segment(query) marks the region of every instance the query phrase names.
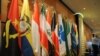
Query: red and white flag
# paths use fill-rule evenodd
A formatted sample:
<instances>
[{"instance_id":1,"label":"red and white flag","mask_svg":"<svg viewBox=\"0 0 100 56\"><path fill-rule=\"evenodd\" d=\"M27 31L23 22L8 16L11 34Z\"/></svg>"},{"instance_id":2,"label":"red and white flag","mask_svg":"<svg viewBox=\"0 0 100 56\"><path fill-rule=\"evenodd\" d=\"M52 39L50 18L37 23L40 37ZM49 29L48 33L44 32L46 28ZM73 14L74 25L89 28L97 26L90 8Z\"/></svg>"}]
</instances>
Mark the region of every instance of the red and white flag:
<instances>
[{"instance_id":1,"label":"red and white flag","mask_svg":"<svg viewBox=\"0 0 100 56\"><path fill-rule=\"evenodd\" d=\"M39 5L37 0L36 0L34 4L34 12L32 16L32 22L31 20L32 28L32 35L33 43L33 47L34 51L37 56L40 56L40 18Z\"/></svg>"},{"instance_id":2,"label":"red and white flag","mask_svg":"<svg viewBox=\"0 0 100 56\"><path fill-rule=\"evenodd\" d=\"M45 11L46 13L45 8L43 4L41 11L40 20L40 33L41 31L40 35L41 39L40 40L42 48L42 56L48 56L48 40L46 30L46 18Z\"/></svg>"},{"instance_id":3,"label":"red and white flag","mask_svg":"<svg viewBox=\"0 0 100 56\"><path fill-rule=\"evenodd\" d=\"M58 32L58 25L56 23L56 19L55 12L52 20L51 28L52 32L51 35L52 33L52 39L54 46L55 51L54 54L55 56L59 56L59 45Z\"/></svg>"}]
</instances>

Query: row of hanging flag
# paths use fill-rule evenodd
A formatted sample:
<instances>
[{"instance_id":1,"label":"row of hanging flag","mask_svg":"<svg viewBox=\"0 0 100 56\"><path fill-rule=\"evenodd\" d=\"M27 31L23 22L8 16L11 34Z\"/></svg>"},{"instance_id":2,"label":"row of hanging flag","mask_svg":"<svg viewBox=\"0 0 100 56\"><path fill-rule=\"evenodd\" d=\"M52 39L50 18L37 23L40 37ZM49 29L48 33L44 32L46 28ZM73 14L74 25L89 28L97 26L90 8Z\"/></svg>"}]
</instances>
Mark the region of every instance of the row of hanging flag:
<instances>
[{"instance_id":1,"label":"row of hanging flag","mask_svg":"<svg viewBox=\"0 0 100 56\"><path fill-rule=\"evenodd\" d=\"M7 22L6 23L4 31L2 35L2 51L0 56L78 56L77 49L78 51L78 36L77 27L75 23L70 23L72 22L68 19L64 19L64 17L60 14L58 14L57 19L56 16L57 14L54 12L52 17L50 13L50 10L45 7L43 3L40 10L39 4L37 0L34 3L34 10L32 16L30 13L29 4L28 0L24 0L23 3L21 14L21 17L19 14L18 0L12 0L10 6L7 18L8 18Z\"/></svg>"}]
</instances>

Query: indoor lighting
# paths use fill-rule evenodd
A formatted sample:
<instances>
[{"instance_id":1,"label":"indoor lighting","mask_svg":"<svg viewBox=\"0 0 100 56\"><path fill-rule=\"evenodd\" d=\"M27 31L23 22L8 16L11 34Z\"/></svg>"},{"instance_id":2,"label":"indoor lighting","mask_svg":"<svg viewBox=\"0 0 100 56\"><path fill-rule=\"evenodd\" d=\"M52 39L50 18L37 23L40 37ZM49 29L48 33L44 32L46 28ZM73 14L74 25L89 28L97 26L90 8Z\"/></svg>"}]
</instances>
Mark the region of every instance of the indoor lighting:
<instances>
[{"instance_id":1,"label":"indoor lighting","mask_svg":"<svg viewBox=\"0 0 100 56\"><path fill-rule=\"evenodd\" d=\"M84 11L86 8L83 8Z\"/></svg>"},{"instance_id":2,"label":"indoor lighting","mask_svg":"<svg viewBox=\"0 0 100 56\"><path fill-rule=\"evenodd\" d=\"M80 15L83 19L84 17L85 16L81 13L76 13L73 15Z\"/></svg>"}]
</instances>

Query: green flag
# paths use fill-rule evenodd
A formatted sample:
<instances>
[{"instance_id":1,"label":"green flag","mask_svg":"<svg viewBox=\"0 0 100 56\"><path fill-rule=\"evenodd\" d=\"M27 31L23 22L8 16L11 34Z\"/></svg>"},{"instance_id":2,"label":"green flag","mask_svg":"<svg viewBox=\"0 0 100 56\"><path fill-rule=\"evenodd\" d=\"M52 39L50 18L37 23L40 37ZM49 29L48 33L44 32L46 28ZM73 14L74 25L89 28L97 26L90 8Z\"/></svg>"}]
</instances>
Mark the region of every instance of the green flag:
<instances>
[{"instance_id":1,"label":"green flag","mask_svg":"<svg viewBox=\"0 0 100 56\"><path fill-rule=\"evenodd\" d=\"M71 38L70 35L71 37L70 32L71 32L70 29L71 31L70 26L71 26L68 20L66 19L64 20L63 18L64 30L64 31L66 39L65 38L66 44L65 42L66 46L66 55L69 56L70 56L71 43Z\"/></svg>"}]
</instances>

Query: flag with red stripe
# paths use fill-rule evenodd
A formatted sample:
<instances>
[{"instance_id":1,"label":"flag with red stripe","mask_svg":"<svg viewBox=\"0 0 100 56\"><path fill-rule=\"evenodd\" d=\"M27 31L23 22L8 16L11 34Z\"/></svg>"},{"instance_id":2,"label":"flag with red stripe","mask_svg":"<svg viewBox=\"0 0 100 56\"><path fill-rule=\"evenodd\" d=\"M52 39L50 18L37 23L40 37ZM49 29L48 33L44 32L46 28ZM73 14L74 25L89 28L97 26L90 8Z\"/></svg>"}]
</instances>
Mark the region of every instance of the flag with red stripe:
<instances>
[{"instance_id":1,"label":"flag with red stripe","mask_svg":"<svg viewBox=\"0 0 100 56\"><path fill-rule=\"evenodd\" d=\"M18 0L12 0L11 3L8 14L8 18L11 22L14 27L18 32L19 28L18 30L19 26L19 11L18 4Z\"/></svg>"},{"instance_id":2,"label":"flag with red stripe","mask_svg":"<svg viewBox=\"0 0 100 56\"><path fill-rule=\"evenodd\" d=\"M55 13L54 13L52 21L51 29L52 31L52 39L54 46L54 56L59 56L59 45L58 34L57 35L58 31L58 27L56 23L56 17Z\"/></svg>"},{"instance_id":3,"label":"flag with red stripe","mask_svg":"<svg viewBox=\"0 0 100 56\"><path fill-rule=\"evenodd\" d=\"M40 18L40 27L41 33L40 34L41 40L40 38L42 49L42 56L48 56L48 37L46 31L46 14L44 13L46 13L45 9L44 4L42 6Z\"/></svg>"},{"instance_id":4,"label":"flag with red stripe","mask_svg":"<svg viewBox=\"0 0 100 56\"><path fill-rule=\"evenodd\" d=\"M32 40L34 52L36 56L40 56L40 16L39 5L38 0L36 0L34 3L34 12L33 12L31 24L32 28L32 39L33 41Z\"/></svg>"},{"instance_id":5,"label":"flag with red stripe","mask_svg":"<svg viewBox=\"0 0 100 56\"><path fill-rule=\"evenodd\" d=\"M52 12L50 8L47 8L46 15L46 30L48 41L48 52L49 56L54 56L54 47L52 39L51 28L51 22L52 18L51 13Z\"/></svg>"},{"instance_id":6,"label":"flag with red stripe","mask_svg":"<svg viewBox=\"0 0 100 56\"><path fill-rule=\"evenodd\" d=\"M18 42L18 38L19 24L19 11L18 4L18 0L11 0L10 6L8 12L8 16L7 17L8 19L6 23L4 31L6 32L3 32L3 34L2 38L3 36L2 41L2 49L1 53L2 55L0 56L20 56L21 54L20 47L19 49Z\"/></svg>"}]
</instances>

